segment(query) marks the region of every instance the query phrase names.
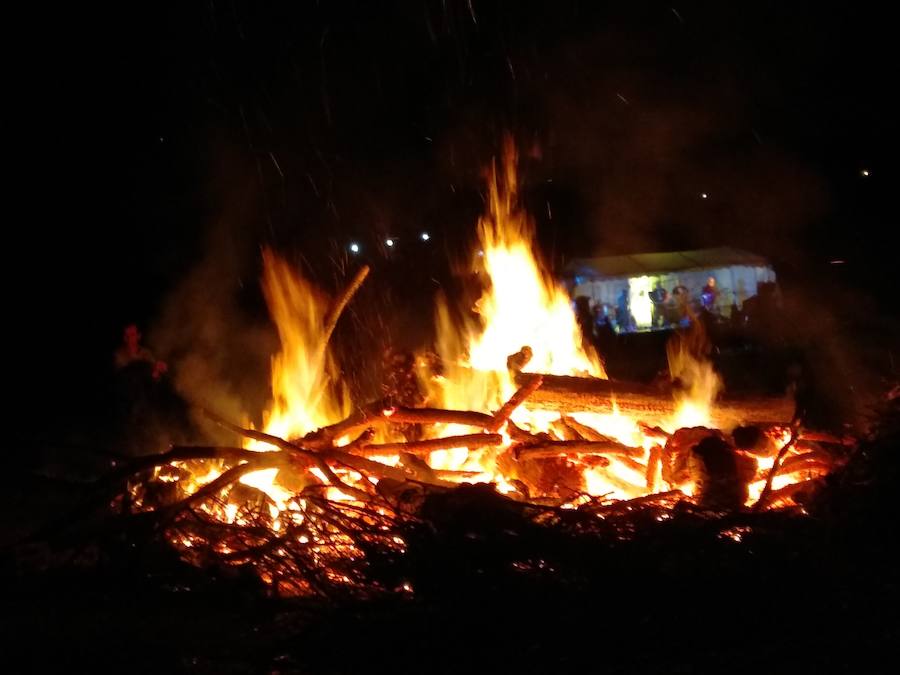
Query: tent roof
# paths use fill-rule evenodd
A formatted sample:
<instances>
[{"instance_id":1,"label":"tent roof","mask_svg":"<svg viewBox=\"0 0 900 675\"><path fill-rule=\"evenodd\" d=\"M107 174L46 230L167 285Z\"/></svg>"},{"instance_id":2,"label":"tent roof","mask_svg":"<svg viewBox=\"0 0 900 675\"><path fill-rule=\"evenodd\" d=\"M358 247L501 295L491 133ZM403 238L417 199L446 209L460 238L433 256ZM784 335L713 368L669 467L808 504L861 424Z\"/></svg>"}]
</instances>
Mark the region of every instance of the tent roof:
<instances>
[{"instance_id":1,"label":"tent roof","mask_svg":"<svg viewBox=\"0 0 900 675\"><path fill-rule=\"evenodd\" d=\"M642 275L733 266L769 267L769 263L765 258L746 251L729 247L720 247L674 252L648 253L629 255L574 259L567 264L564 271L566 276L581 276L597 278L629 277Z\"/></svg>"}]
</instances>

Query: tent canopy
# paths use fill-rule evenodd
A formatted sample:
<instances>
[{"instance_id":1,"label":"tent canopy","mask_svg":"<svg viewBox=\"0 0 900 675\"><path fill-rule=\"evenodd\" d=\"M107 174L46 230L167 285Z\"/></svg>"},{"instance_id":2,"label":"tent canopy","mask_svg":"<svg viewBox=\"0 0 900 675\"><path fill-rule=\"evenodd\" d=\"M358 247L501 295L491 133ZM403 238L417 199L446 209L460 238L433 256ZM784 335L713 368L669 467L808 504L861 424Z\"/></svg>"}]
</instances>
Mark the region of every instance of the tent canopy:
<instances>
[{"instance_id":1,"label":"tent canopy","mask_svg":"<svg viewBox=\"0 0 900 675\"><path fill-rule=\"evenodd\" d=\"M707 309L718 316L729 317L735 307L740 308L747 299L757 294L761 284L775 282L775 273L768 261L758 255L728 247L684 251L575 259L566 266L563 276L573 297L586 297L593 308L616 316L617 325L625 326L620 330L651 330L667 326L658 307L654 309L651 292L658 287L670 293L668 304L698 305L710 277L715 280L716 293ZM681 289L677 303L674 294L676 288Z\"/></svg>"},{"instance_id":2,"label":"tent canopy","mask_svg":"<svg viewBox=\"0 0 900 675\"><path fill-rule=\"evenodd\" d=\"M752 253L731 247L714 248L672 252L653 253L573 259L565 267L564 274L568 277L583 277L589 279L606 279L697 270L738 266L755 267L770 267L769 263L766 259Z\"/></svg>"}]
</instances>

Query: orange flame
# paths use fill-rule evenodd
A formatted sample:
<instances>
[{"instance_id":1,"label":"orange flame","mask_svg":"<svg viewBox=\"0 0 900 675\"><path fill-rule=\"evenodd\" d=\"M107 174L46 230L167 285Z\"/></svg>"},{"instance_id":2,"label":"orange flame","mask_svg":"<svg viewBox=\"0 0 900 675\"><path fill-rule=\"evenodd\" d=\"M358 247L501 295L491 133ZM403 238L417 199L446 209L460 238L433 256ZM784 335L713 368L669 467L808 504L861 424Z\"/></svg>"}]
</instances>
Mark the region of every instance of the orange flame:
<instances>
[{"instance_id":1,"label":"orange flame","mask_svg":"<svg viewBox=\"0 0 900 675\"><path fill-rule=\"evenodd\" d=\"M591 347L582 345L582 337L566 290L555 281L535 255L536 246L533 223L518 204L515 145L507 137L499 173L496 161L492 165L488 182L488 212L478 222L479 256L475 261L487 275L487 286L474 308L480 319L480 325L462 324L454 320L443 298L438 299L437 316L438 353L444 361L446 375L436 391L432 383L426 383L434 397L446 406L488 411L501 405L516 389L507 367L507 358L526 345L531 348L530 371L563 375L589 375L606 378L603 366Z\"/></svg>"}]
</instances>

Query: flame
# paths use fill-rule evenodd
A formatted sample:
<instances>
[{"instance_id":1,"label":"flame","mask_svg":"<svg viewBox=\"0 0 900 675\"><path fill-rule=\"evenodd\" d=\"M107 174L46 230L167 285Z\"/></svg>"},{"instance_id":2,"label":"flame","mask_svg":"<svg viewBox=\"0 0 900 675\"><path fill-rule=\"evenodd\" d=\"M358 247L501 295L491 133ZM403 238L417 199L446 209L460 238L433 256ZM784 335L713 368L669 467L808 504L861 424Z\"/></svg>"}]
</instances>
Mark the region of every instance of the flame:
<instances>
[{"instance_id":1,"label":"flame","mask_svg":"<svg viewBox=\"0 0 900 675\"><path fill-rule=\"evenodd\" d=\"M492 163L488 183L488 212L479 219L476 264L486 278L486 286L474 309L480 322L456 321L444 298L439 298L436 317L439 353L445 365L445 375L435 391L434 380L425 384L444 406L488 411L500 406L516 390L506 360L526 345L531 349L528 371L564 375L588 375L605 378L603 366L591 347L582 345L582 336L567 292L549 273L535 255L536 247L533 223L518 202L515 145L507 136L499 172L496 161Z\"/></svg>"},{"instance_id":2,"label":"flame","mask_svg":"<svg viewBox=\"0 0 900 675\"><path fill-rule=\"evenodd\" d=\"M432 401L444 407L493 412L517 390L507 360L526 346L532 351L526 370L546 374L606 377L602 363L590 345L582 345L582 336L567 292L555 281L537 257L533 222L519 205L515 146L507 136L500 165L494 160L488 176L488 211L479 219L476 270L483 274L485 288L474 308L478 320L459 319L442 296L438 298L436 313L437 350L445 369L440 377L423 368L420 375ZM720 382L708 359L702 358L705 336L692 333L679 341L669 354L673 376L688 384L680 394L677 414L663 426L671 431L684 426L708 426ZM581 473L586 493L622 499L648 494L647 475L614 459L607 468L585 467ZM627 446L644 449L643 464L658 439L645 437L636 420L621 414L615 405L611 414L571 411L571 418ZM430 463L436 468L477 471L480 478L509 485L494 463L495 454L458 448L431 454ZM642 277L629 281L630 307L638 328L652 323L651 277ZM526 403L515 410L512 421L534 433L547 432L561 419L559 413L529 408Z\"/></svg>"},{"instance_id":3,"label":"flame","mask_svg":"<svg viewBox=\"0 0 900 675\"><path fill-rule=\"evenodd\" d=\"M722 381L708 357L709 343L701 322L695 319L686 331L674 334L667 345L667 353L671 378L675 382L679 383L683 386L676 394L678 409L674 418L668 426L670 431L680 428L700 426L711 426L711 413L715 400L722 388Z\"/></svg>"},{"instance_id":4,"label":"flame","mask_svg":"<svg viewBox=\"0 0 900 675\"><path fill-rule=\"evenodd\" d=\"M299 437L313 430L342 419L350 410L349 396L340 378L336 364L328 348L323 349L325 316L328 310L328 300L308 281L267 247L263 252L263 272L262 287L267 305L281 342L281 351L272 359L271 370L272 404L264 414L263 429L266 433L286 439ZM249 473L241 478L241 482L267 494L282 509L292 494L275 483L279 469L266 469ZM266 451L275 450L270 444L251 440L244 444L249 449Z\"/></svg>"},{"instance_id":5,"label":"flame","mask_svg":"<svg viewBox=\"0 0 900 675\"><path fill-rule=\"evenodd\" d=\"M263 291L271 316L276 325L281 343L281 352L272 359L272 405L264 417L264 428L267 433L284 438L294 438L341 419L349 412L350 404L349 398L329 349L321 349L324 339L324 319L329 307L326 299L309 282L269 249L264 249Z\"/></svg>"},{"instance_id":6,"label":"flame","mask_svg":"<svg viewBox=\"0 0 900 675\"><path fill-rule=\"evenodd\" d=\"M480 334L469 335L469 361L474 368L484 371L507 371L507 357L517 352L525 342L533 350L528 368L537 372L561 375L572 374L588 374L598 377L606 377L597 355L582 347L582 337L567 292L552 277L535 256L534 225L517 203L516 154L512 139L506 138L503 172L498 176L497 167L493 164L489 186L489 213L480 219L478 226L479 244L483 254L480 258L491 283L476 305L476 311L481 317L484 327Z\"/></svg>"}]
</instances>

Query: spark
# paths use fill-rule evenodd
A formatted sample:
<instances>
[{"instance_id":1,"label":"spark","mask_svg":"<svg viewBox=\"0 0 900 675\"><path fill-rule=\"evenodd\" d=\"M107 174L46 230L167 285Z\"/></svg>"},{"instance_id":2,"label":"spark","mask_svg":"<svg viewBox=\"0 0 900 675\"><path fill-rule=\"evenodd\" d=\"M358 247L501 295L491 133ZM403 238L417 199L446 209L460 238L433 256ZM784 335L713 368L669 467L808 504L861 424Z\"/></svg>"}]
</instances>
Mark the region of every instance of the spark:
<instances>
[{"instance_id":1,"label":"spark","mask_svg":"<svg viewBox=\"0 0 900 675\"><path fill-rule=\"evenodd\" d=\"M427 232L423 232L421 235L421 239L424 241L428 241L430 238L430 236Z\"/></svg>"},{"instance_id":2,"label":"spark","mask_svg":"<svg viewBox=\"0 0 900 675\"><path fill-rule=\"evenodd\" d=\"M270 150L269 155L273 163L282 179L284 178L284 175L278 162L274 154L273 154Z\"/></svg>"}]
</instances>

